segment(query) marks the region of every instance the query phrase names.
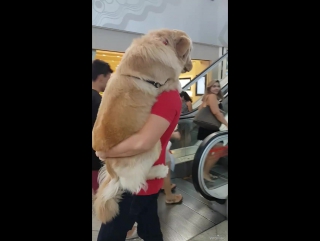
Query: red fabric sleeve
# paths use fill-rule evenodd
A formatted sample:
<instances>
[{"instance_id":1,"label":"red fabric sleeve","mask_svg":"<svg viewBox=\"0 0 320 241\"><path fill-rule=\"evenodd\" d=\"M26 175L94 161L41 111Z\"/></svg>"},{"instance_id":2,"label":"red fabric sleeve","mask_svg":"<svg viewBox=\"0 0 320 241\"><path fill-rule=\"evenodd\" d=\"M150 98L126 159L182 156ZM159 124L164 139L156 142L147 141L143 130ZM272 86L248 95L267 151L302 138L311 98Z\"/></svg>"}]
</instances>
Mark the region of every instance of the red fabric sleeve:
<instances>
[{"instance_id":1,"label":"red fabric sleeve","mask_svg":"<svg viewBox=\"0 0 320 241\"><path fill-rule=\"evenodd\" d=\"M178 91L170 91L168 92L164 92L159 95L157 99L157 101L153 106L151 112L151 113L159 116L166 119L167 121L171 123L173 119L174 119L176 115L180 115L181 107L181 100Z\"/></svg>"}]
</instances>

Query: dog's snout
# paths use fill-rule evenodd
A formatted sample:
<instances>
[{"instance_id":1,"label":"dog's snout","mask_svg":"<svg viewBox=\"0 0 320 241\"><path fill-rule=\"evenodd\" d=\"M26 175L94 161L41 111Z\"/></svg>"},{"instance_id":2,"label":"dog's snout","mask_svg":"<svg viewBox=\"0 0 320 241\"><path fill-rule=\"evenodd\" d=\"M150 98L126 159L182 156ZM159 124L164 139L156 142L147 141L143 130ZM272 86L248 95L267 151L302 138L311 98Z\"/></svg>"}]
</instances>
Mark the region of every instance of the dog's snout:
<instances>
[{"instance_id":1,"label":"dog's snout","mask_svg":"<svg viewBox=\"0 0 320 241\"><path fill-rule=\"evenodd\" d=\"M187 72L191 71L193 67L192 63L193 62L189 63L188 64L184 66L184 71Z\"/></svg>"}]
</instances>

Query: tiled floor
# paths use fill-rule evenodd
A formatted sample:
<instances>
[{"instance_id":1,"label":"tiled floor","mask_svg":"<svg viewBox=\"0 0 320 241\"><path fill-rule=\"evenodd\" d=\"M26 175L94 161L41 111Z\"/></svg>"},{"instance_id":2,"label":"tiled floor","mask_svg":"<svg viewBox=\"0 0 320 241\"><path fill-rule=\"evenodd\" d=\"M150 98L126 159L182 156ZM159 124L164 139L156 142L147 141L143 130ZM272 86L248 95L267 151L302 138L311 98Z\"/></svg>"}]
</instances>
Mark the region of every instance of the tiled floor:
<instances>
[{"instance_id":1,"label":"tiled floor","mask_svg":"<svg viewBox=\"0 0 320 241\"><path fill-rule=\"evenodd\" d=\"M202 197L195 191L193 186L190 182L180 179L173 179L173 182L177 184L176 193L181 193L184 199L182 205L165 205L165 196L162 192L158 199L158 210L164 241L183 241L192 240L192 238L197 237L204 232L210 231L213 227L225 220L224 216L217 212L212 210L212 203ZM92 241L96 241L100 224L92 214ZM213 240L226 241L224 240L220 240L214 236L212 236L213 238L206 240ZM209 237L214 234L210 234L202 237ZM198 241L202 239L194 239Z\"/></svg>"},{"instance_id":2,"label":"tiled floor","mask_svg":"<svg viewBox=\"0 0 320 241\"><path fill-rule=\"evenodd\" d=\"M190 241L204 241L208 240L217 241L228 241L228 221L225 221L211 228L197 236L189 240Z\"/></svg>"},{"instance_id":3,"label":"tiled floor","mask_svg":"<svg viewBox=\"0 0 320 241\"><path fill-rule=\"evenodd\" d=\"M219 224L196 236L196 237L190 239L187 241L204 241L208 240L213 241L228 241L228 221L226 220ZM96 230L94 230L94 226L93 224L92 237L92 241L96 241L97 239L98 231ZM139 239L133 239L130 241L137 241L141 239Z\"/></svg>"}]
</instances>

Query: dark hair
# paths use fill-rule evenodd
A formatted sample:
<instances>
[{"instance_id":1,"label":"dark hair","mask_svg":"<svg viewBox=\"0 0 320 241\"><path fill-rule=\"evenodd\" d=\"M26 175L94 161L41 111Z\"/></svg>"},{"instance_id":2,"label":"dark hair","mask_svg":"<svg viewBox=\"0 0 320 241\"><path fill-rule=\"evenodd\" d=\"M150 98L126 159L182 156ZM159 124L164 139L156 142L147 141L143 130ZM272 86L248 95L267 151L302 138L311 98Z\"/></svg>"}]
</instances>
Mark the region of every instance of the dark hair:
<instances>
[{"instance_id":1,"label":"dark hair","mask_svg":"<svg viewBox=\"0 0 320 241\"><path fill-rule=\"evenodd\" d=\"M101 60L97 59L92 62L92 81L96 81L99 75L103 74L105 76L110 73L113 73L113 70L111 69L109 64Z\"/></svg>"},{"instance_id":2,"label":"dark hair","mask_svg":"<svg viewBox=\"0 0 320 241\"><path fill-rule=\"evenodd\" d=\"M189 101L192 102L192 100L190 96L189 96L187 92L183 91L180 93L180 97L183 97L185 101Z\"/></svg>"}]
</instances>

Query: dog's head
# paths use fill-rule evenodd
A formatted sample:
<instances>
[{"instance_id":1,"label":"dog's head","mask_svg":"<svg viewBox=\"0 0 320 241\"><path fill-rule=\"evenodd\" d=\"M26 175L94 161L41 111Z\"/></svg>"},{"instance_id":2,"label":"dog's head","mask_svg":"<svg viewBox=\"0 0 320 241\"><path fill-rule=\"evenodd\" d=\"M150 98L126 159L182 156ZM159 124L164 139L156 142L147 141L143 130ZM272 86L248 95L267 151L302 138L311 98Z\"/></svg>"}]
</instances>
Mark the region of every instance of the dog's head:
<instances>
[{"instance_id":1,"label":"dog's head","mask_svg":"<svg viewBox=\"0 0 320 241\"><path fill-rule=\"evenodd\" d=\"M180 60L184 65L184 67L181 72L183 73L191 71L193 67L191 59L192 42L190 38L184 32L177 30L175 30L176 47L177 55L180 59Z\"/></svg>"},{"instance_id":2,"label":"dog's head","mask_svg":"<svg viewBox=\"0 0 320 241\"><path fill-rule=\"evenodd\" d=\"M182 88L178 86L180 74L190 71L193 68L191 58L192 42L189 36L185 32L178 30L160 29L148 33L140 38L134 40L131 46L127 50L117 70L118 73L125 75L133 75L143 79L148 79L153 80L162 84L167 83L172 83L165 86L164 89L177 89Z\"/></svg>"},{"instance_id":3,"label":"dog's head","mask_svg":"<svg viewBox=\"0 0 320 241\"><path fill-rule=\"evenodd\" d=\"M177 59L178 61L180 72L179 74L191 71L193 66L192 63L191 59L192 41L188 35L185 32L178 30L160 29L162 30L158 30L150 32L145 36L150 35L155 40L157 40L168 48L170 48L174 54L176 56L169 56L173 54L166 51L167 55L167 57L169 57L173 59ZM176 67L178 66L174 65L172 65ZM163 49L165 48L160 48Z\"/></svg>"}]
</instances>

